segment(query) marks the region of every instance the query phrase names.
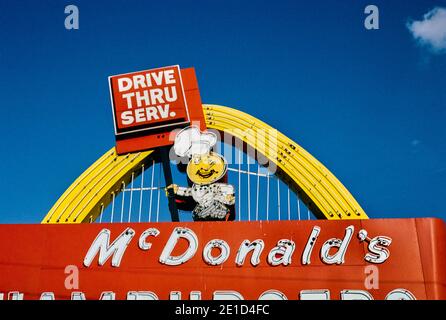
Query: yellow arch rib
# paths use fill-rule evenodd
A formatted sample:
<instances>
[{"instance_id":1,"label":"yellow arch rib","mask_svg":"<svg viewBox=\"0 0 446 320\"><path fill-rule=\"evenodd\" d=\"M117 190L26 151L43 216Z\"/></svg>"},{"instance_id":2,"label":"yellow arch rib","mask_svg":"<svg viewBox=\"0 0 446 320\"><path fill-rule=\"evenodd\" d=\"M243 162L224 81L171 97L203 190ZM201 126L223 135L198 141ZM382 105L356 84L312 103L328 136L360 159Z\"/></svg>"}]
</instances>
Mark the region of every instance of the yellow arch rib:
<instances>
[{"instance_id":1,"label":"yellow arch rib","mask_svg":"<svg viewBox=\"0 0 446 320\"><path fill-rule=\"evenodd\" d=\"M227 132L246 143L275 163L282 172L289 184L297 189L305 202L319 218L334 219L368 219L367 215L351 194L335 176L321 163L304 149L293 141L263 122L243 112L231 108L215 105L203 105L207 127L221 131ZM276 135L277 140L269 138L271 134Z\"/></svg>"},{"instance_id":2,"label":"yellow arch rib","mask_svg":"<svg viewBox=\"0 0 446 320\"><path fill-rule=\"evenodd\" d=\"M110 193L118 194L123 183L127 184L131 177L131 172L139 173L145 165L149 162L153 150L118 156L114 147L101 157L74 181L54 205L42 221L42 223L73 223L90 222L94 221L111 200Z\"/></svg>"},{"instance_id":3,"label":"yellow arch rib","mask_svg":"<svg viewBox=\"0 0 446 320\"><path fill-rule=\"evenodd\" d=\"M334 175L307 151L291 140L265 123L245 113L231 108L215 105L203 105L207 127L227 133L242 141L276 164L284 181L297 191L305 203L319 218L332 219L368 219L367 215L350 193ZM111 200L110 194L115 195L120 192L122 183L127 184L131 178L132 172L137 175L141 172L142 168L148 164L153 156L153 150L118 156L113 147L101 157L74 181L54 205L41 223L77 223L94 221ZM274 138L269 137L272 133Z\"/></svg>"}]
</instances>

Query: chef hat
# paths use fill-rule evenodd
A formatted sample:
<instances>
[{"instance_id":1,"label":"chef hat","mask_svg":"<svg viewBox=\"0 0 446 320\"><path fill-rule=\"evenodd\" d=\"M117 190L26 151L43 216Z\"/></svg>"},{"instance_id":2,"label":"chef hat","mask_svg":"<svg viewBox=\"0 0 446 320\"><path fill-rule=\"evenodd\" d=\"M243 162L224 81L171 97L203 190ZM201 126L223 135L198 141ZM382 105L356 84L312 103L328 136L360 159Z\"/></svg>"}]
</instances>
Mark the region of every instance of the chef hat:
<instances>
[{"instance_id":1,"label":"chef hat","mask_svg":"<svg viewBox=\"0 0 446 320\"><path fill-rule=\"evenodd\" d=\"M217 141L217 137L214 133L210 132L201 132L199 128L195 126L191 126L183 129L176 135L174 143L174 150L177 155L181 157L191 157L196 154L205 154L210 152L211 148L215 145Z\"/></svg>"}]
</instances>

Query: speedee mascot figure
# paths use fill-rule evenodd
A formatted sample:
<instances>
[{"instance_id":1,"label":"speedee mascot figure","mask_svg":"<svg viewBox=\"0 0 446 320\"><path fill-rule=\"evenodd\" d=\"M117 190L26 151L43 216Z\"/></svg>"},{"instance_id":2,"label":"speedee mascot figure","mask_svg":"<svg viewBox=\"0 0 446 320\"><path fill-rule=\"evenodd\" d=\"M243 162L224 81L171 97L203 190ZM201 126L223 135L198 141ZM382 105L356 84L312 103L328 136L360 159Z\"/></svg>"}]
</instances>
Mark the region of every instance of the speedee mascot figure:
<instances>
[{"instance_id":1,"label":"speedee mascot figure","mask_svg":"<svg viewBox=\"0 0 446 320\"><path fill-rule=\"evenodd\" d=\"M225 176L227 169L227 163L224 157L210 150L216 144L217 140L216 135L210 132L200 132L199 128L192 126L181 130L176 136L174 144L174 150L176 154L181 157L188 157L189 161L186 168L187 176L192 185L188 187L183 187L173 184L167 187L166 190L172 189L177 200L176 201L195 205L192 211L194 221L226 221L234 218L232 213L235 202L234 189L232 185L222 182L218 182Z\"/></svg>"}]
</instances>

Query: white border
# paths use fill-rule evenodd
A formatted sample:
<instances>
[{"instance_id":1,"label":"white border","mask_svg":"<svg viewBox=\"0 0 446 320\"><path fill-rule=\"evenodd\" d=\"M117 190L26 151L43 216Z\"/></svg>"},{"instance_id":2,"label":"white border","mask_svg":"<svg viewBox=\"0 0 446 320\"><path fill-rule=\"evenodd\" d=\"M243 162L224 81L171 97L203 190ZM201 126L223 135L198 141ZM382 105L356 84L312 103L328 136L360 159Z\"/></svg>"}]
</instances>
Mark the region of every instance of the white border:
<instances>
[{"instance_id":1,"label":"white border","mask_svg":"<svg viewBox=\"0 0 446 320\"><path fill-rule=\"evenodd\" d=\"M116 75L108 76L109 89L111 105L113 118L114 130L116 136L128 134L136 132L146 131L150 131L159 128L163 128L173 126L177 126L183 124L190 124L190 117L186 98L184 89L184 85L182 79L181 70L179 65L171 65L173 66L168 66L150 69L120 74ZM112 77L121 76L137 73L145 72L155 70L169 68L175 68L175 66L178 70L179 78L183 96L184 104L186 109L187 121L181 122L176 122L171 124L161 125L154 127L138 129L119 133L117 132L117 128L114 103L112 91L111 80Z\"/></svg>"}]
</instances>

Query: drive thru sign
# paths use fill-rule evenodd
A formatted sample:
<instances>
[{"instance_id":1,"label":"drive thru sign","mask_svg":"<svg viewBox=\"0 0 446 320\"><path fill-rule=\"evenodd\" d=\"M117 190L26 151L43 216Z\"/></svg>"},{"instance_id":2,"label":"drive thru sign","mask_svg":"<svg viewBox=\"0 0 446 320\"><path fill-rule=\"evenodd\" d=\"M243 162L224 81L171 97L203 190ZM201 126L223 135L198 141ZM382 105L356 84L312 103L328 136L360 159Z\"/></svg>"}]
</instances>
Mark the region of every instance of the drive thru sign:
<instances>
[{"instance_id":1,"label":"drive thru sign","mask_svg":"<svg viewBox=\"0 0 446 320\"><path fill-rule=\"evenodd\" d=\"M110 85L116 135L134 132L152 130L158 128L189 122L189 114L183 88L180 70L179 66L173 66L114 76L110 76Z\"/></svg>"},{"instance_id":2,"label":"drive thru sign","mask_svg":"<svg viewBox=\"0 0 446 320\"><path fill-rule=\"evenodd\" d=\"M193 122L198 124L202 130L205 129L203 114L194 68L182 69L177 65L111 76L109 82L116 140L116 150L120 154L150 149L171 144L172 142L168 135L173 129L185 127Z\"/></svg>"}]
</instances>

